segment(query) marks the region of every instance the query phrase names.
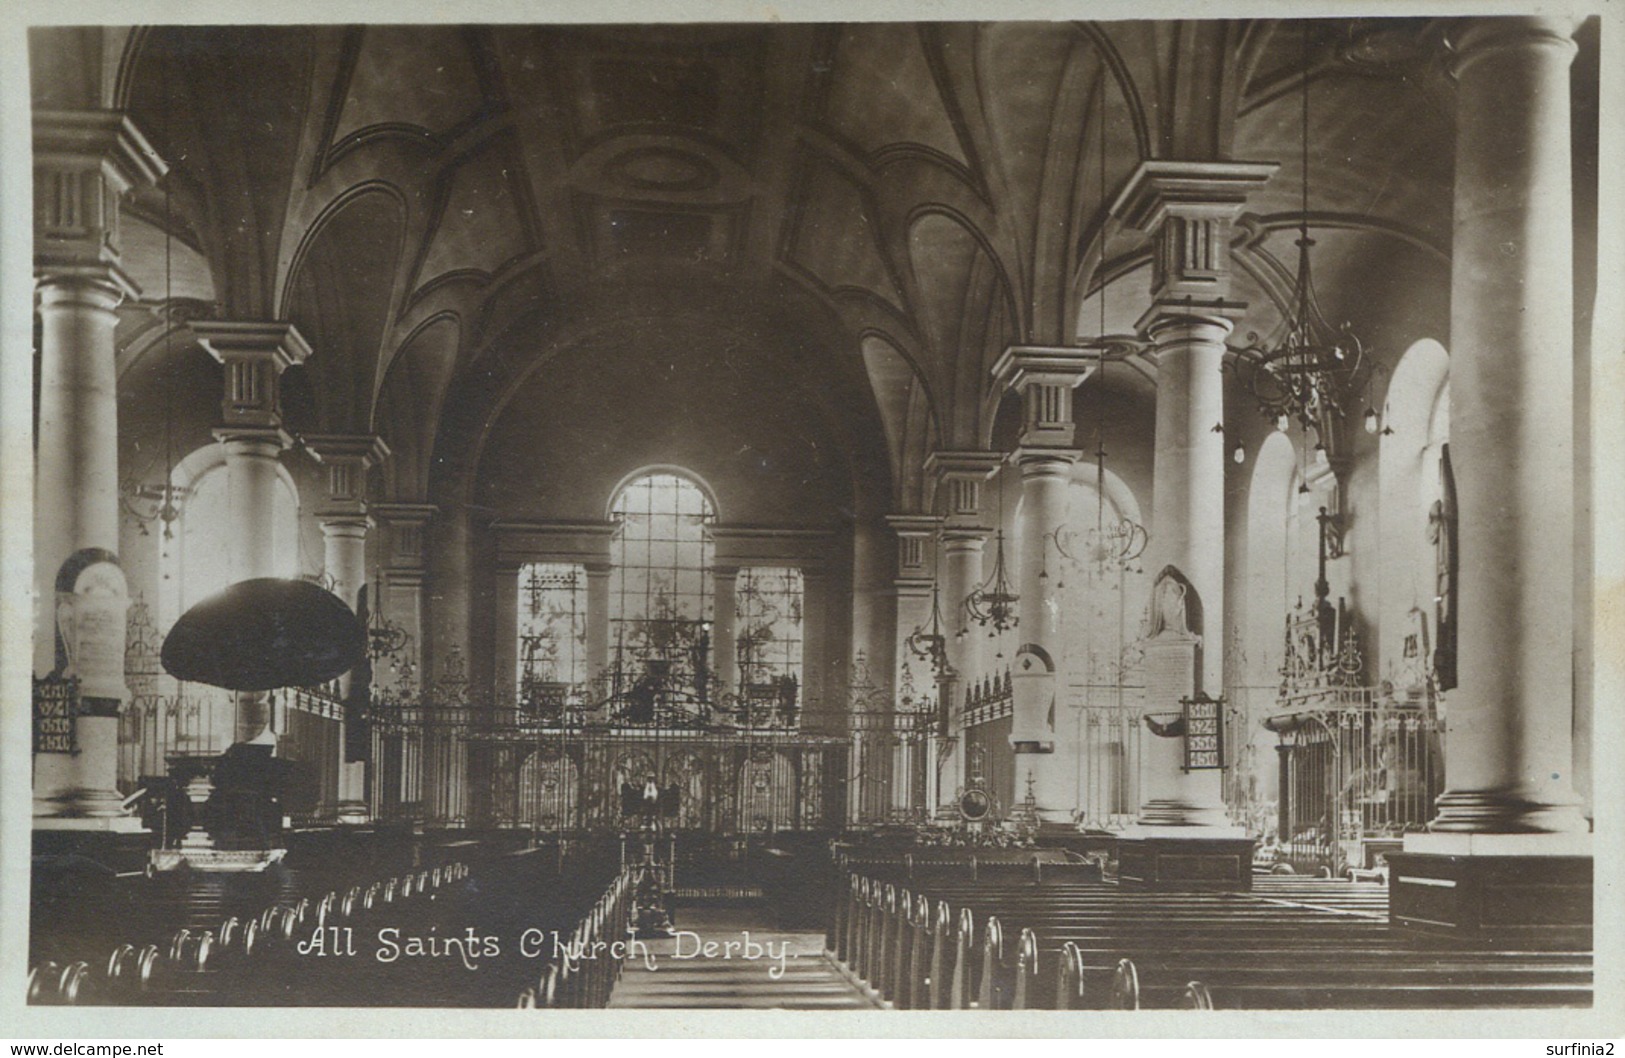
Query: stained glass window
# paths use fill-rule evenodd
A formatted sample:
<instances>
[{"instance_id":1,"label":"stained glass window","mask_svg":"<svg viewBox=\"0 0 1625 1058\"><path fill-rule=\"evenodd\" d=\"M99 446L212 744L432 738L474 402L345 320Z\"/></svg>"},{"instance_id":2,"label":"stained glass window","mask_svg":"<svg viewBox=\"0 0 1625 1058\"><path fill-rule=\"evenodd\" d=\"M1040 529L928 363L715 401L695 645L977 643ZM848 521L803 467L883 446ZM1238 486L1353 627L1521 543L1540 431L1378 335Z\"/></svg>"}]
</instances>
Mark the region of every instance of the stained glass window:
<instances>
[{"instance_id":1,"label":"stained glass window","mask_svg":"<svg viewBox=\"0 0 1625 1058\"><path fill-rule=\"evenodd\" d=\"M523 566L518 573L518 650L516 683L521 701L533 703L586 682L586 629L587 625L585 569L577 564L535 563Z\"/></svg>"},{"instance_id":2,"label":"stained glass window","mask_svg":"<svg viewBox=\"0 0 1625 1058\"><path fill-rule=\"evenodd\" d=\"M803 624L803 578L799 569L754 567L741 569L736 584L736 647L740 686L753 704L773 703L792 711L802 675Z\"/></svg>"}]
</instances>

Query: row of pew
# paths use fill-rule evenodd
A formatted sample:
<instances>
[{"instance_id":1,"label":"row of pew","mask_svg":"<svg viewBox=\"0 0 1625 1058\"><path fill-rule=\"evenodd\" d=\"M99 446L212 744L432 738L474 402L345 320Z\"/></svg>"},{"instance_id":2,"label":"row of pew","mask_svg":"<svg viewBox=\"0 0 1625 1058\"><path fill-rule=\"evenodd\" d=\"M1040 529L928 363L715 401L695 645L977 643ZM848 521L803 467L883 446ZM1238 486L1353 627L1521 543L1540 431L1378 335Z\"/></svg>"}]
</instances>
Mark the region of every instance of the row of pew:
<instances>
[{"instance_id":1,"label":"row of pew","mask_svg":"<svg viewBox=\"0 0 1625 1058\"><path fill-rule=\"evenodd\" d=\"M406 846L380 844L377 855L325 845L294 867L255 875L105 879L84 869L67 885L61 872L35 876L37 904L50 905L37 913L27 1000L40 1004L134 1004L168 1006L506 1007L523 987L556 994L568 1004L587 991L579 968L549 984L573 931L592 916L620 866L613 844L589 843L537 847L499 834L489 838Z\"/></svg>"},{"instance_id":2,"label":"row of pew","mask_svg":"<svg viewBox=\"0 0 1625 1058\"><path fill-rule=\"evenodd\" d=\"M180 927L162 943L117 942L109 952L61 964L49 958L33 965L27 978L27 1001L32 1004L95 1005L108 1004L195 1005L215 997L235 1005L249 1005L274 993L275 969L307 956L341 958L328 950L328 930L334 931L331 945L336 952L358 925L387 917L385 911L424 903L467 882L470 870L466 863L454 862L325 894L313 901L308 897L270 904L251 917L229 915L212 928ZM315 936L321 937L322 954L310 951Z\"/></svg>"},{"instance_id":3,"label":"row of pew","mask_svg":"<svg viewBox=\"0 0 1625 1058\"><path fill-rule=\"evenodd\" d=\"M1257 878L1251 893L1184 893L1130 889L1102 881L1034 876L991 879L944 867L924 879L916 868L912 882L899 873L850 873L827 942L830 952L884 1001L899 1009L1288 1009L1582 1007L1592 1002L1592 959L1589 952L1486 949L1391 928L1383 886L1291 877Z\"/></svg>"},{"instance_id":4,"label":"row of pew","mask_svg":"<svg viewBox=\"0 0 1625 1058\"><path fill-rule=\"evenodd\" d=\"M635 894L642 867L624 866L587 913L579 919L569 933L564 954L548 960L535 984L525 986L518 995L516 1006L523 1009L540 1008L600 1009L606 1006L626 960L623 951L636 911Z\"/></svg>"}]
</instances>

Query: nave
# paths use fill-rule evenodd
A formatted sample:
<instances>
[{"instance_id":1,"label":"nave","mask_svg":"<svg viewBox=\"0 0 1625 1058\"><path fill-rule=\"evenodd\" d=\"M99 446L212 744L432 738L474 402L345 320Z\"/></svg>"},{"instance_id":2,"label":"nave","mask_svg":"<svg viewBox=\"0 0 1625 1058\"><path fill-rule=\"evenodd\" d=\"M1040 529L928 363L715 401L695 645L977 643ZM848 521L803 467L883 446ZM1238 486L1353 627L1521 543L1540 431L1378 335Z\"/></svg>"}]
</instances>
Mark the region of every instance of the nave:
<instances>
[{"instance_id":1,"label":"nave","mask_svg":"<svg viewBox=\"0 0 1625 1058\"><path fill-rule=\"evenodd\" d=\"M859 840L707 847L697 857L650 833L555 845L503 836L478 839L311 833L293 835L288 858L263 875L151 877L58 859L52 876L35 876L55 897L35 904L29 1002L51 1005L297 1006L867 1010L1409 1009L1587 1007L1593 994L1589 934L1531 937L1528 944L1478 942L1404 929L1391 923L1385 884L1262 872L1244 889L1171 890L1135 886L1111 851L1083 855L1061 848L952 850ZM335 853L365 868L334 871Z\"/></svg>"},{"instance_id":2,"label":"nave","mask_svg":"<svg viewBox=\"0 0 1625 1058\"><path fill-rule=\"evenodd\" d=\"M1593 829L1619 817L1593 790L1594 717L1614 717L1594 659L1612 562L1607 455L1621 450L1599 276L1601 18L1546 16L688 24L38 26L28 34L34 193L32 435L4 453L34 466L33 552L0 572L31 571L32 669L30 1002L49 1005L623 1008L644 1004L928 1008L1571 1008L1590 1005L1594 918ZM780 979L746 956L745 930L795 950Z\"/></svg>"}]
</instances>

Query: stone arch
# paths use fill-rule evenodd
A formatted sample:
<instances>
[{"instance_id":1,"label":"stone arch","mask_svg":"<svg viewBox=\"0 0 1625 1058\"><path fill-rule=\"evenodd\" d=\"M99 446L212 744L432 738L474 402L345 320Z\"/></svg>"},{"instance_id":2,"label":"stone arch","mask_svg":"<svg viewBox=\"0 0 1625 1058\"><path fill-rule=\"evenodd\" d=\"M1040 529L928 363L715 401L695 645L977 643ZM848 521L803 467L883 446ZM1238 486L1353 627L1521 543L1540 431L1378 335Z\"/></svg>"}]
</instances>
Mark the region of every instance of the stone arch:
<instances>
[{"instance_id":1,"label":"stone arch","mask_svg":"<svg viewBox=\"0 0 1625 1058\"><path fill-rule=\"evenodd\" d=\"M1414 343L1402 356L1388 385L1378 455L1379 498L1378 507L1379 632L1376 647L1378 670L1384 678L1404 678L1407 638L1420 633L1419 621L1431 621L1435 552L1427 537L1429 510L1443 495L1442 465L1450 431L1449 358L1443 346L1429 338Z\"/></svg>"}]
</instances>

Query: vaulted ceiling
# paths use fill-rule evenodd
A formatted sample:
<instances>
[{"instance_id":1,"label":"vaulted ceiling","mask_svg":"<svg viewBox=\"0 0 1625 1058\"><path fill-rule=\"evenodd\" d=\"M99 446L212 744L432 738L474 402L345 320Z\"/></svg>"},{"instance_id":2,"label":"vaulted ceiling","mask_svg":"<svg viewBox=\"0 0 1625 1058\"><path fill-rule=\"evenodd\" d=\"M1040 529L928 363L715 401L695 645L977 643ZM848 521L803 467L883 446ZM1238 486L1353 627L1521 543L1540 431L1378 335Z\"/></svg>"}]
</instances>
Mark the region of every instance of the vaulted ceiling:
<instances>
[{"instance_id":1,"label":"vaulted ceiling","mask_svg":"<svg viewBox=\"0 0 1625 1058\"><path fill-rule=\"evenodd\" d=\"M1278 160L1281 171L1249 207L1233 252L1251 330L1268 333L1289 285L1300 202L1299 110L1305 67L1301 22L1125 22L1095 23L611 26L164 27L126 32L35 31L36 104L126 107L173 169L132 203L125 242L146 295L121 324L125 366L168 346L149 308L167 296L195 314L295 321L316 351L306 368L304 430L382 432L397 454L387 474L394 499L472 498L487 448L515 401L548 400L550 378L566 379L576 402L593 378L631 385L624 356L655 366L682 356L706 379L748 356L765 411L793 408L852 478L852 505L907 508L920 502L919 459L930 446L979 447L993 435L999 402L987 370L1009 343L1066 344L1098 330L1127 331L1145 304L1150 250L1142 233L1121 230L1104 209L1142 158ZM1318 275L1328 310L1446 336L1453 95L1434 24L1406 19L1325 21L1308 25L1311 178ZM100 53L105 73L77 85L51 73L63 53ZM1123 400L1149 399L1149 365L1119 377ZM887 466L868 468L862 452L888 452Z\"/></svg>"}]
</instances>

